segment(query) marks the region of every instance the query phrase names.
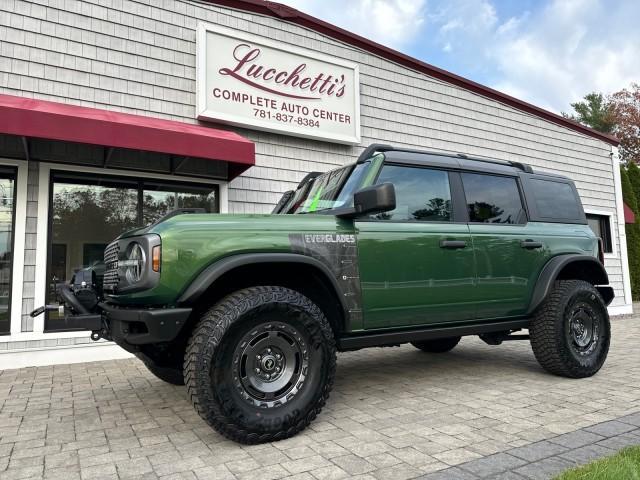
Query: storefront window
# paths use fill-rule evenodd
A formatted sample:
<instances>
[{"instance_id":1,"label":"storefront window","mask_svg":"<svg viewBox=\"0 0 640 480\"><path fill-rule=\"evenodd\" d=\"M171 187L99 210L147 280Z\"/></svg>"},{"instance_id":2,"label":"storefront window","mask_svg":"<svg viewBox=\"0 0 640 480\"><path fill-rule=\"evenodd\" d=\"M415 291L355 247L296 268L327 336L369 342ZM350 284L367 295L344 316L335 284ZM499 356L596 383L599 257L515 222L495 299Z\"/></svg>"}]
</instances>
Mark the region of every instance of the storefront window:
<instances>
[{"instance_id":1,"label":"storefront window","mask_svg":"<svg viewBox=\"0 0 640 480\"><path fill-rule=\"evenodd\" d=\"M47 303L56 302L55 291L57 284L69 282L79 268L94 267L99 275L103 267L103 254L105 247L119 235L125 231L151 224L175 208L192 207L203 208L209 212L219 212L217 186L187 185L106 177L101 178L67 174L53 174L50 217L51 227L48 272L48 286ZM64 318L53 312L48 312L45 327L47 331L65 330Z\"/></svg>"},{"instance_id":2,"label":"storefront window","mask_svg":"<svg viewBox=\"0 0 640 480\"><path fill-rule=\"evenodd\" d=\"M143 194L143 219L142 224L145 225L151 224L164 215L177 208L203 208L207 211L212 212L219 212L217 204L217 196L210 191L210 188L204 190L199 187L190 188L187 186L181 186L180 189L173 188L160 184L145 183Z\"/></svg>"},{"instance_id":3,"label":"storefront window","mask_svg":"<svg viewBox=\"0 0 640 480\"><path fill-rule=\"evenodd\" d=\"M0 172L0 334L8 334L10 331L10 314L12 271L12 260L15 198L14 185L14 175Z\"/></svg>"}]
</instances>

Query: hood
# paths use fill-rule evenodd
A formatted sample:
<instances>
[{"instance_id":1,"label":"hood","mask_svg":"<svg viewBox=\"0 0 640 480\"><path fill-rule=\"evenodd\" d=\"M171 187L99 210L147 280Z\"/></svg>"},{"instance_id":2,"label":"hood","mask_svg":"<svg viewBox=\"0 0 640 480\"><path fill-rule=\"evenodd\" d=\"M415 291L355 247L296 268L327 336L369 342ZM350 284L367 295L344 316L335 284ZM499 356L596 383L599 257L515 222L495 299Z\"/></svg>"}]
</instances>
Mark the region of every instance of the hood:
<instances>
[{"instance_id":1,"label":"hood","mask_svg":"<svg viewBox=\"0 0 640 480\"><path fill-rule=\"evenodd\" d=\"M244 231L250 230L299 232L304 231L321 231L332 230L346 221L331 215L309 214L284 215L280 214L186 214L172 217L162 222L148 227L123 234L123 236L139 235L145 233L156 233L161 235L164 231L177 229L181 230Z\"/></svg>"}]
</instances>

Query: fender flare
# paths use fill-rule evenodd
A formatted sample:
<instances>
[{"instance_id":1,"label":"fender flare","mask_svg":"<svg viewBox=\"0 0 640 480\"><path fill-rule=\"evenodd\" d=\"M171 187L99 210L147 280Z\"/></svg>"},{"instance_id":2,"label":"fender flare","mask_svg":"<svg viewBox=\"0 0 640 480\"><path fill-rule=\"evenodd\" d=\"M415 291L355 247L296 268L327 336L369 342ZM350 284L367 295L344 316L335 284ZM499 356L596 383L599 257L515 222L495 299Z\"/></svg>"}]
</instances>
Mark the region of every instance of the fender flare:
<instances>
[{"instance_id":1,"label":"fender flare","mask_svg":"<svg viewBox=\"0 0 640 480\"><path fill-rule=\"evenodd\" d=\"M315 258L301 254L289 253L247 253L229 256L211 264L201 271L179 297L177 305L193 305L218 278L236 268L249 265L263 263L284 263L309 265L319 270L330 283L339 301L346 320L349 313L336 278L327 265Z\"/></svg>"},{"instance_id":2,"label":"fender flare","mask_svg":"<svg viewBox=\"0 0 640 480\"><path fill-rule=\"evenodd\" d=\"M600 285L609 285L608 275L603 265L596 258L589 255L579 254L567 254L554 257L547 262L542 269L535 286L527 313L532 314L536 309L544 300L552 289L553 285L563 268L572 263L579 262L587 262L594 265L598 272L598 276L593 283L597 286ZM613 297L613 290L609 287L601 287L604 291L605 303L609 304Z\"/></svg>"}]
</instances>

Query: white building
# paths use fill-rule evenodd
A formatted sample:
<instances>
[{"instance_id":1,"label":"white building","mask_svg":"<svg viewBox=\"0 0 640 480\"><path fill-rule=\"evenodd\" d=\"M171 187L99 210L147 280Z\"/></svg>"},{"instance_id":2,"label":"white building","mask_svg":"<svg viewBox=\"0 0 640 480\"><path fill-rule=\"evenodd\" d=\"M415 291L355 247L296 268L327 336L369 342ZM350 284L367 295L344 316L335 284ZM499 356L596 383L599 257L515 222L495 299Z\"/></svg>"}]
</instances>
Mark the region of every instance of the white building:
<instances>
[{"instance_id":1,"label":"white building","mask_svg":"<svg viewBox=\"0 0 640 480\"><path fill-rule=\"evenodd\" d=\"M148 222L175 205L204 206L219 212L266 212L309 171L326 170L353 161L366 145L378 143L525 162L537 168L567 175L575 180L591 223L607 239L606 267L616 296L609 310L615 315L632 311L616 140L532 105L424 63L279 4L257 0L46 0L3 0L0 7L0 275L0 369L35 364L107 358L123 352L106 343L91 344L87 332L68 332L56 314L31 318L28 312L46 303L55 281L68 280L74 268L100 260L104 246L123 230Z\"/></svg>"}]
</instances>

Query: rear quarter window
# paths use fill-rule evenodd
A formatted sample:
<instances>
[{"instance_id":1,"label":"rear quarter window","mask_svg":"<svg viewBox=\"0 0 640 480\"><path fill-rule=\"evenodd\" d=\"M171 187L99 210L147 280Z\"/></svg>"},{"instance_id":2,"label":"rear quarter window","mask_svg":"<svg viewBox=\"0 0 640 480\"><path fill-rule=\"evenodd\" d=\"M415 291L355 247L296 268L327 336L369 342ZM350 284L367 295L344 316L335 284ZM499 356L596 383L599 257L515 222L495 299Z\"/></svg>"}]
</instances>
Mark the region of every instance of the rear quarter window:
<instances>
[{"instance_id":1,"label":"rear quarter window","mask_svg":"<svg viewBox=\"0 0 640 480\"><path fill-rule=\"evenodd\" d=\"M587 223L584 219L584 213L579 198L572 184L567 182L558 181L536 178L530 178L528 182L528 195L533 202L535 209L536 216L542 221L563 221L570 220L581 221L578 223Z\"/></svg>"}]
</instances>

